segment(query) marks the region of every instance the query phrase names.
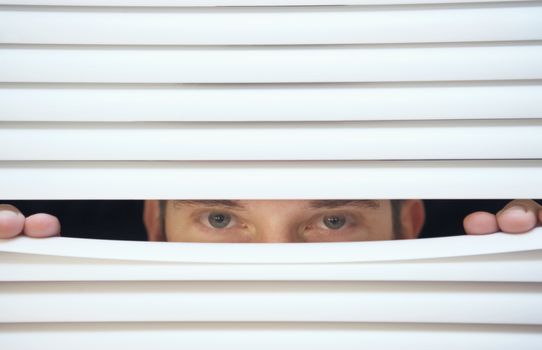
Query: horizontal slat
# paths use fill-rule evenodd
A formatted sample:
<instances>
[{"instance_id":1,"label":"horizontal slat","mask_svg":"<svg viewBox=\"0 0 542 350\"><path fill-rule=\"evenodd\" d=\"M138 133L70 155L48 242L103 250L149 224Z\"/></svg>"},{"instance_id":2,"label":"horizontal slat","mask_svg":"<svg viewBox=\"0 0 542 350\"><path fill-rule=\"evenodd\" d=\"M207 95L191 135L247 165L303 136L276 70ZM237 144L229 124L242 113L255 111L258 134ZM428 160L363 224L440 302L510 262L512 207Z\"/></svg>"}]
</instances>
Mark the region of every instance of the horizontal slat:
<instances>
[{"instance_id":1,"label":"horizontal slat","mask_svg":"<svg viewBox=\"0 0 542 350\"><path fill-rule=\"evenodd\" d=\"M250 244L244 243L223 245L210 243L152 242L94 240L61 237L57 237L41 240L22 236L15 239L0 240L0 252L112 260L146 262L208 263L237 264L243 263L262 264L269 263L282 264L286 263L297 264L320 263L359 263L392 262L410 260L429 264L434 259L470 257L485 257L490 260L498 258L494 254L504 254L501 260L508 261L515 258L510 253L531 252L538 249L538 255L527 255L531 258L539 258L542 251L542 234L541 229L536 229L528 234L514 235L500 233L492 235L449 237L419 240L402 240L359 242L296 244ZM524 256L520 255L514 259L524 260ZM540 277L530 281L541 281ZM417 280L405 276L407 280Z\"/></svg>"},{"instance_id":2,"label":"horizontal slat","mask_svg":"<svg viewBox=\"0 0 542 350\"><path fill-rule=\"evenodd\" d=\"M0 160L216 160L325 160L436 159L542 159L542 119L530 120L515 120L463 121L410 121L319 123L221 123L131 123L0 123Z\"/></svg>"},{"instance_id":3,"label":"horizontal slat","mask_svg":"<svg viewBox=\"0 0 542 350\"><path fill-rule=\"evenodd\" d=\"M257 47L126 47L122 48L87 46L23 46L3 45L0 49L0 82L60 82L159 83L241 83L330 82L430 81L542 79L542 46L538 41L529 44L437 45L408 45L398 46L372 45L291 47L287 46Z\"/></svg>"},{"instance_id":4,"label":"horizontal slat","mask_svg":"<svg viewBox=\"0 0 542 350\"><path fill-rule=\"evenodd\" d=\"M215 85L185 85L65 84L0 84L0 121L315 121L340 120L457 119L541 118L542 114L542 81L520 81L516 82L478 83L428 83L404 84L394 83L351 84Z\"/></svg>"},{"instance_id":5,"label":"horizontal slat","mask_svg":"<svg viewBox=\"0 0 542 350\"><path fill-rule=\"evenodd\" d=\"M524 2L524 0L424 0L0 0L0 5L36 5L59 6L108 6L159 7L198 7L221 6L289 6L312 5L376 5L399 4L451 3L479 2Z\"/></svg>"},{"instance_id":6,"label":"horizontal slat","mask_svg":"<svg viewBox=\"0 0 542 350\"><path fill-rule=\"evenodd\" d=\"M445 42L542 40L542 5L538 3L520 3L512 7L508 4L435 6L417 7L363 7L359 6L263 8L160 9L144 10L135 8L117 9L100 8L91 10L11 7L0 7L0 44L95 44L118 45L246 45L343 44Z\"/></svg>"},{"instance_id":7,"label":"horizontal slat","mask_svg":"<svg viewBox=\"0 0 542 350\"><path fill-rule=\"evenodd\" d=\"M161 281L168 280L201 281L211 280L216 281L231 280L244 281L377 281L440 281L499 282L542 282L540 251L515 254L511 257L505 253L487 257L480 257L433 259L426 263L419 261L392 263L349 264L345 263L333 264L265 264L167 263L124 261L43 256L26 254L4 253L0 254L0 281L135 281ZM124 252L123 248L115 252Z\"/></svg>"},{"instance_id":8,"label":"horizontal slat","mask_svg":"<svg viewBox=\"0 0 542 350\"><path fill-rule=\"evenodd\" d=\"M0 162L0 191L4 199L223 199L378 199L400 198L451 199L485 198L490 199L513 198L542 198L542 160L508 161L402 161L285 162Z\"/></svg>"},{"instance_id":9,"label":"horizontal slat","mask_svg":"<svg viewBox=\"0 0 542 350\"><path fill-rule=\"evenodd\" d=\"M452 323L525 324L542 325L542 284L446 283L332 282L171 282L154 281L149 283L139 282L29 282L2 283L0 290L0 323L23 322L141 322L146 321L163 322L349 322Z\"/></svg>"},{"instance_id":10,"label":"horizontal slat","mask_svg":"<svg viewBox=\"0 0 542 350\"><path fill-rule=\"evenodd\" d=\"M46 324L8 324L0 325L0 343L4 345L6 350L41 350L45 348L93 350L97 348L108 349L113 344L120 344L124 347L136 350L159 348L164 350L186 348L205 350L214 350L218 348L228 350L251 349L256 344L262 350L289 349L294 343L297 350L352 349L358 350L363 343L363 348L377 350L395 350L399 348L407 350L433 349L454 350L458 348L484 350L508 350L512 348L519 348L526 350L537 350L542 340L542 328L538 326L466 325L358 324L340 323L236 323L232 324L218 323L128 323L99 324L95 323L71 324L64 323Z\"/></svg>"},{"instance_id":11,"label":"horizontal slat","mask_svg":"<svg viewBox=\"0 0 542 350\"><path fill-rule=\"evenodd\" d=\"M57 237L45 240L24 237L8 240L0 240L0 281L154 281L158 280L197 281L398 281L418 282L422 281L519 282L542 282L542 227L525 234L517 235L499 233L481 236L459 236L417 240L402 240L359 242L296 244L223 244L203 243L119 241Z\"/></svg>"}]
</instances>

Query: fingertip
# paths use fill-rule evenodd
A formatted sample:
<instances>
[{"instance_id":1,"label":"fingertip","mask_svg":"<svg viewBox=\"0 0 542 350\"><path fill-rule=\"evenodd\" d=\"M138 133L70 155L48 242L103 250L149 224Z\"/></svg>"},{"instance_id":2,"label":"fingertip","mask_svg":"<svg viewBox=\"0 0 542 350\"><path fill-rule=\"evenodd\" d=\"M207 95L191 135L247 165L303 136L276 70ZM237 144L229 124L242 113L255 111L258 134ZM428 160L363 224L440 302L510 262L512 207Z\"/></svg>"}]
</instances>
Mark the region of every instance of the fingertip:
<instances>
[{"instance_id":1,"label":"fingertip","mask_svg":"<svg viewBox=\"0 0 542 350\"><path fill-rule=\"evenodd\" d=\"M497 214L497 219L498 225L503 232L512 233L523 233L528 231L534 228L537 224L538 219L536 213L532 210L531 210L518 205L505 209Z\"/></svg>"},{"instance_id":2,"label":"fingertip","mask_svg":"<svg viewBox=\"0 0 542 350\"><path fill-rule=\"evenodd\" d=\"M467 234L474 235L489 234L494 233L498 231L498 227L497 220L494 214L479 211L481 212L473 212L464 218L463 223L464 229Z\"/></svg>"},{"instance_id":3,"label":"fingertip","mask_svg":"<svg viewBox=\"0 0 542 350\"><path fill-rule=\"evenodd\" d=\"M56 236L60 235L60 223L58 219L54 216L49 214L40 213L29 216L26 220L24 229L24 233L29 236L36 238L40 238Z\"/></svg>"},{"instance_id":4,"label":"fingertip","mask_svg":"<svg viewBox=\"0 0 542 350\"><path fill-rule=\"evenodd\" d=\"M25 218L23 214L16 208L10 205L5 205L0 205L0 239L5 239L12 238L16 236L22 232L24 227L25 222Z\"/></svg>"}]
</instances>

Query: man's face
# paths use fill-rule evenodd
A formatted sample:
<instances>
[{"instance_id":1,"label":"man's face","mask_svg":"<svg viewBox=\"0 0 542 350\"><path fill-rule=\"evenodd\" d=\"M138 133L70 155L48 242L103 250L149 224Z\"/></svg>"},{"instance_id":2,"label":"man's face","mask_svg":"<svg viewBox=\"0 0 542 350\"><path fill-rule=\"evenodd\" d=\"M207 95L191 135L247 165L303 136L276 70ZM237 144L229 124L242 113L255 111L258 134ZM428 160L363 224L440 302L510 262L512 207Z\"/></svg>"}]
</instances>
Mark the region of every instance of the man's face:
<instances>
[{"instance_id":1,"label":"man's face","mask_svg":"<svg viewBox=\"0 0 542 350\"><path fill-rule=\"evenodd\" d=\"M386 240L394 239L394 233L391 202L386 200L290 200L188 201L167 201L165 207L165 238L169 241L192 242L213 242L250 243L323 242Z\"/></svg>"}]
</instances>

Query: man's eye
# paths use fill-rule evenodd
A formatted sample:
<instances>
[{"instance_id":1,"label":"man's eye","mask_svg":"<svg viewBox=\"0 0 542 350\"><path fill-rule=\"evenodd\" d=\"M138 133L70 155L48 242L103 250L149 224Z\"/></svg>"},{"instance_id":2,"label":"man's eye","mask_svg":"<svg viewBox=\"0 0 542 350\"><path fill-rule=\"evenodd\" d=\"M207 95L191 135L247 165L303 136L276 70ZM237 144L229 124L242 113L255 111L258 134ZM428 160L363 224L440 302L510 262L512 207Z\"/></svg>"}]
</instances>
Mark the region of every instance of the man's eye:
<instances>
[{"instance_id":1,"label":"man's eye","mask_svg":"<svg viewBox=\"0 0 542 350\"><path fill-rule=\"evenodd\" d=\"M335 230L339 229L345 225L346 221L346 220L345 216L341 215L331 215L329 216L324 216L323 218L323 222L326 227L330 229Z\"/></svg>"},{"instance_id":2,"label":"man's eye","mask_svg":"<svg viewBox=\"0 0 542 350\"><path fill-rule=\"evenodd\" d=\"M210 225L214 228L222 229L227 227L231 221L231 215L225 213L215 212L211 212L208 216L207 220Z\"/></svg>"}]
</instances>

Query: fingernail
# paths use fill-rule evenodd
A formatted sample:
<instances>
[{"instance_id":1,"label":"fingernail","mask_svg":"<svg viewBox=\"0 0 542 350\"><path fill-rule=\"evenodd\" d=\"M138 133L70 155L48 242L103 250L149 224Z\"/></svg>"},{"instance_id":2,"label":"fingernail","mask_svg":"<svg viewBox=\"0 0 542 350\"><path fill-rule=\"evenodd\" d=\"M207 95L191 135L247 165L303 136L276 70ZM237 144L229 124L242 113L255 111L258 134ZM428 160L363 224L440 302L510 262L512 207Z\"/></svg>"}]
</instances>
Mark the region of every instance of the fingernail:
<instances>
[{"instance_id":1,"label":"fingernail","mask_svg":"<svg viewBox=\"0 0 542 350\"><path fill-rule=\"evenodd\" d=\"M528 212L527 208L526 208L522 206L513 206L509 208L504 211L520 211L526 213Z\"/></svg>"},{"instance_id":2,"label":"fingernail","mask_svg":"<svg viewBox=\"0 0 542 350\"><path fill-rule=\"evenodd\" d=\"M12 218L17 217L18 213L15 212L10 210L0 210L0 219L8 219Z\"/></svg>"}]
</instances>

